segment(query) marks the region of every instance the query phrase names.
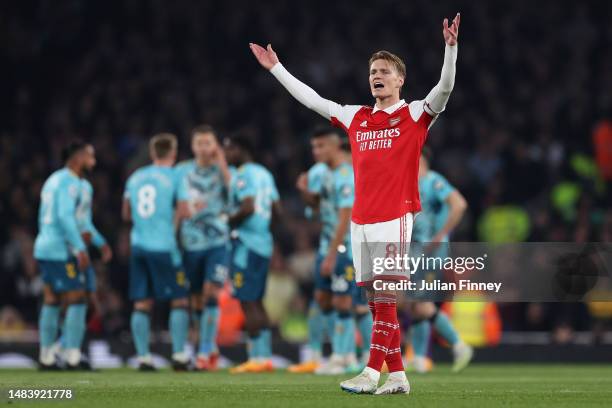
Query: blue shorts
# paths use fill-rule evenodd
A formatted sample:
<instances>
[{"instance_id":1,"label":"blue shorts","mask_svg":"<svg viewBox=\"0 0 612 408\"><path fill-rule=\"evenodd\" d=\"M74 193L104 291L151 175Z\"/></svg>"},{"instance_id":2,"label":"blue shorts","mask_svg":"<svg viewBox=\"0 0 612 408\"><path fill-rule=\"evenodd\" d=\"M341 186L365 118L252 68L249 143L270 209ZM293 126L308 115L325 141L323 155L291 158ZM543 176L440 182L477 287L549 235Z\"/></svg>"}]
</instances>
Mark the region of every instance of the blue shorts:
<instances>
[{"instance_id":1,"label":"blue shorts","mask_svg":"<svg viewBox=\"0 0 612 408\"><path fill-rule=\"evenodd\" d=\"M368 306L368 302L367 300L365 288L361 286L359 286L355 284L354 287L353 298L352 300L353 306Z\"/></svg>"},{"instance_id":2,"label":"blue shorts","mask_svg":"<svg viewBox=\"0 0 612 408\"><path fill-rule=\"evenodd\" d=\"M185 251L183 254L183 262L186 273L190 283L190 293L201 293L204 282L212 282L222 286L225 282L228 276L229 250L225 245L198 251Z\"/></svg>"},{"instance_id":3,"label":"blue shorts","mask_svg":"<svg viewBox=\"0 0 612 408\"><path fill-rule=\"evenodd\" d=\"M340 295L344 295L348 294L353 295L356 286L355 279L355 271L352 260L348 255L338 253L337 260L335 268L331 276L327 277L321 276L320 270L324 257L320 253L317 257L315 265L315 289L330 292Z\"/></svg>"},{"instance_id":4,"label":"blue shorts","mask_svg":"<svg viewBox=\"0 0 612 408\"><path fill-rule=\"evenodd\" d=\"M91 267L91 264L85 272L85 287L86 291L92 293L96 291L97 287L96 273L92 265Z\"/></svg>"},{"instance_id":5,"label":"blue shorts","mask_svg":"<svg viewBox=\"0 0 612 408\"><path fill-rule=\"evenodd\" d=\"M257 301L263 299L265 291L270 258L262 256L250 250L240 240L232 240L231 268L233 292L233 296L241 301Z\"/></svg>"},{"instance_id":6,"label":"blue shorts","mask_svg":"<svg viewBox=\"0 0 612 408\"><path fill-rule=\"evenodd\" d=\"M66 261L55 261L37 260L41 273L42 279L45 284L48 284L55 293L61 293L71 291L85 290L85 274L79 270L75 258L71 258Z\"/></svg>"},{"instance_id":7,"label":"blue shorts","mask_svg":"<svg viewBox=\"0 0 612 408\"><path fill-rule=\"evenodd\" d=\"M177 299L187 297L188 293L188 280L179 262L174 259L171 252L148 251L137 247L132 247L130 258L129 287L129 298L134 301L152 298L159 300Z\"/></svg>"}]
</instances>

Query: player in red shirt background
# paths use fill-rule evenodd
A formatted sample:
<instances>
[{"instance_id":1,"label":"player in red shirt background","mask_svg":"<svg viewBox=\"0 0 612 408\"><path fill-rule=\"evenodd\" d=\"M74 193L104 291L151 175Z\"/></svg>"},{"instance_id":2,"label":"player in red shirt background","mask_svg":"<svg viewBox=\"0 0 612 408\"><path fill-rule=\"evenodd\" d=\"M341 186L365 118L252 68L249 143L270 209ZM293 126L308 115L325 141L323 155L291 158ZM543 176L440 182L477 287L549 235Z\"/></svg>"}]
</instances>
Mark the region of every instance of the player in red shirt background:
<instances>
[{"instance_id":1,"label":"player in red shirt background","mask_svg":"<svg viewBox=\"0 0 612 408\"><path fill-rule=\"evenodd\" d=\"M457 14L450 25L447 18L443 22L443 35L446 45L440 81L423 99L407 103L399 97L406 75L406 69L402 59L387 51L373 53L369 63L369 82L372 95L376 101L374 107L357 105L340 105L324 98L294 77L284 68L270 44L265 48L251 42L250 48L260 64L272 73L283 86L302 104L318 113L347 132L351 145L355 178L355 201L352 214L351 236L357 284L367 287L368 301L374 320L369 362L358 376L340 383L342 389L350 392L383 394L408 393L410 386L405 374L401 356L401 334L397 318L395 290L374 290L371 284L374 280L386 280L406 279L405 273L374 275L370 265L378 243L388 248L390 242L400 255L406 252L411 237L413 218L420 209L418 189L418 172L420 153L429 128L444 109L454 85L460 15ZM390 374L386 382L378 388L382 363L387 362Z\"/></svg>"}]
</instances>

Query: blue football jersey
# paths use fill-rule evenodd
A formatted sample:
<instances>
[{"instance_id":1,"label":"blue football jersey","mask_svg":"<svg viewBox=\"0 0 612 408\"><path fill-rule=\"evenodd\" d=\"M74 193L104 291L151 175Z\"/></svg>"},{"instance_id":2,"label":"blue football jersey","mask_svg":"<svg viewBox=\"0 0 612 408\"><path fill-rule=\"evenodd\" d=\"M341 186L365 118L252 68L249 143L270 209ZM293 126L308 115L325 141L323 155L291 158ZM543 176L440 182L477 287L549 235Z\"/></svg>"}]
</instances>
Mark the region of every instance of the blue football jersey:
<instances>
[{"instance_id":1,"label":"blue football jersey","mask_svg":"<svg viewBox=\"0 0 612 408\"><path fill-rule=\"evenodd\" d=\"M79 204L81 180L78 176L67 168L63 168L54 172L45 182L41 192L41 201L39 209L38 222L39 229L34 246L34 258L40 260L65 261L76 252L85 250L85 245L83 241L77 224L76 211Z\"/></svg>"},{"instance_id":2,"label":"blue football jersey","mask_svg":"<svg viewBox=\"0 0 612 408\"><path fill-rule=\"evenodd\" d=\"M419 178L419 191L421 202L422 210L415 218L413 230L412 240L419 242L428 242L432 239L436 232L442 228L446 222L448 217L449 207L446 201L448 197L455 189L442 175L430 169L425 176ZM447 235L442 242L448 242L449 237Z\"/></svg>"},{"instance_id":3,"label":"blue football jersey","mask_svg":"<svg viewBox=\"0 0 612 408\"><path fill-rule=\"evenodd\" d=\"M176 201L184 201L188 199L185 188L180 188L180 180L174 168L164 166L148 165L137 170L130 176L126 184L124 198L129 200L132 218L131 245L150 251L177 251L174 224L174 218Z\"/></svg>"},{"instance_id":4,"label":"blue football jersey","mask_svg":"<svg viewBox=\"0 0 612 408\"><path fill-rule=\"evenodd\" d=\"M328 253L330 240L332 240L339 221L338 214L339 210L345 208L352 208L354 201L354 178L352 165L349 163L343 163L334 169L330 169L322 175L320 197L320 206L319 208L322 226L320 238L319 253L324 256ZM351 254L350 231L348 231L343 241L349 255Z\"/></svg>"},{"instance_id":5,"label":"blue football jersey","mask_svg":"<svg viewBox=\"0 0 612 408\"><path fill-rule=\"evenodd\" d=\"M320 194L321 190L323 176L326 174L329 169L327 165L324 163L319 162L314 164L307 172L308 184L308 191L316 194ZM305 209L305 216L310 219L314 216L313 211L311 207L307 206Z\"/></svg>"},{"instance_id":6,"label":"blue football jersey","mask_svg":"<svg viewBox=\"0 0 612 408\"><path fill-rule=\"evenodd\" d=\"M203 205L203 209L189 219L182 222L180 233L180 237L182 248L189 251L204 250L227 243L229 236L229 230L227 222L229 191L225 184L221 170L218 166L202 167L198 166L194 160L189 160L176 165L177 176L181 181L181 188L187 189L186 195L189 199L190 207L194 208L198 204Z\"/></svg>"},{"instance_id":7,"label":"blue football jersey","mask_svg":"<svg viewBox=\"0 0 612 408\"><path fill-rule=\"evenodd\" d=\"M81 233L88 232L91 234L92 244L99 248L106 244L106 241L94 225L93 220L92 208L93 192L93 188L90 182L86 179L81 179L80 194L79 203L76 210L76 214L78 227Z\"/></svg>"},{"instance_id":8,"label":"blue football jersey","mask_svg":"<svg viewBox=\"0 0 612 408\"><path fill-rule=\"evenodd\" d=\"M264 167L255 163L246 163L238 168L232 178L232 184L231 193L234 206L238 206L246 197L254 197L255 212L240 224L237 228L238 237L249 249L261 256L271 257L273 249L273 239L269 228L272 214L272 204L280 198L272 174Z\"/></svg>"}]
</instances>

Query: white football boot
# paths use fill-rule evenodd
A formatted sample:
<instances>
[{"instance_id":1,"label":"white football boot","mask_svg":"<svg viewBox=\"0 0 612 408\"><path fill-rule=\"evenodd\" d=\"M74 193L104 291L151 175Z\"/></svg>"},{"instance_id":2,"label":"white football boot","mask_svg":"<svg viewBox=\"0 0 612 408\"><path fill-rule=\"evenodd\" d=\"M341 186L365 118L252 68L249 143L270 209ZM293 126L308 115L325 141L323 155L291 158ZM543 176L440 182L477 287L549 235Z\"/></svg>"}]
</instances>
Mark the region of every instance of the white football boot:
<instances>
[{"instance_id":1,"label":"white football boot","mask_svg":"<svg viewBox=\"0 0 612 408\"><path fill-rule=\"evenodd\" d=\"M454 360L452 368L452 372L456 373L464 369L469 364L473 357L474 352L472 347L461 341L453 346L453 352Z\"/></svg>"},{"instance_id":2,"label":"white football boot","mask_svg":"<svg viewBox=\"0 0 612 408\"><path fill-rule=\"evenodd\" d=\"M346 380L340 383L340 386L342 390L352 393L366 393L370 394L376 391L380 374L379 372L367 366L359 375L348 380Z\"/></svg>"},{"instance_id":3,"label":"white football boot","mask_svg":"<svg viewBox=\"0 0 612 408\"><path fill-rule=\"evenodd\" d=\"M401 371L390 373L387 379L384 384L375 391L375 395L400 394L408 394L410 391L410 385L408 380L406 377L405 372Z\"/></svg>"},{"instance_id":4,"label":"white football boot","mask_svg":"<svg viewBox=\"0 0 612 408\"><path fill-rule=\"evenodd\" d=\"M315 374L320 375L337 375L344 374L346 369L344 357L339 355L334 354L329 358L327 362L321 365L315 370Z\"/></svg>"}]
</instances>

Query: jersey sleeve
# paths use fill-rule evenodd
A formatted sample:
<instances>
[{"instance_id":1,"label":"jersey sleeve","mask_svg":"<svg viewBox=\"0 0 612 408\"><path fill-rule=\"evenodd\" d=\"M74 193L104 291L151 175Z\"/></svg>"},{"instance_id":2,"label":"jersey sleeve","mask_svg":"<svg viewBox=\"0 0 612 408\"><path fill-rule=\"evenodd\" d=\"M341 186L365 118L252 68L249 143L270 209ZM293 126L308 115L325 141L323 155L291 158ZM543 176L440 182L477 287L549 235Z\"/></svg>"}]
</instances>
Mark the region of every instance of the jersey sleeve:
<instances>
[{"instance_id":1,"label":"jersey sleeve","mask_svg":"<svg viewBox=\"0 0 612 408\"><path fill-rule=\"evenodd\" d=\"M322 97L311 88L296 78L285 69L280 62L273 66L270 71L277 79L289 92L295 98L306 107L318 113L325 118L330 120L335 126L342 127L347 131L356 113L362 106L352 105L341 105Z\"/></svg>"},{"instance_id":2,"label":"jersey sleeve","mask_svg":"<svg viewBox=\"0 0 612 408\"><path fill-rule=\"evenodd\" d=\"M276 184L273 178L272 179L271 194L271 198L270 196L272 202L278 201L280 199L280 195L277 188Z\"/></svg>"},{"instance_id":3,"label":"jersey sleeve","mask_svg":"<svg viewBox=\"0 0 612 408\"><path fill-rule=\"evenodd\" d=\"M354 201L354 185L353 172L346 169L342 169L341 174L335 185L336 191L336 197L338 197L338 204L337 202L339 208L352 208Z\"/></svg>"},{"instance_id":4,"label":"jersey sleeve","mask_svg":"<svg viewBox=\"0 0 612 408\"><path fill-rule=\"evenodd\" d=\"M99 248L103 246L107 243L105 239L95 226L93 219L92 207L90 204L87 208L82 220L79 226L81 232L90 232L92 239L92 243L95 247ZM88 188L91 198L91 202L93 202L93 190L89 184Z\"/></svg>"},{"instance_id":5,"label":"jersey sleeve","mask_svg":"<svg viewBox=\"0 0 612 408\"><path fill-rule=\"evenodd\" d=\"M255 183L252 174L248 171L242 171L238 170L236 174L235 190L235 194L237 201L241 202L248 197L255 197L257 192L256 191Z\"/></svg>"},{"instance_id":6,"label":"jersey sleeve","mask_svg":"<svg viewBox=\"0 0 612 408\"><path fill-rule=\"evenodd\" d=\"M183 169L179 167L174 169L174 177L176 196L177 201L188 201L190 197L189 196L189 189L187 180L186 173Z\"/></svg>"},{"instance_id":7,"label":"jersey sleeve","mask_svg":"<svg viewBox=\"0 0 612 408\"><path fill-rule=\"evenodd\" d=\"M123 199L125 200L129 200L130 198L130 192L133 182L133 178L131 175L126 182L123 194Z\"/></svg>"},{"instance_id":8,"label":"jersey sleeve","mask_svg":"<svg viewBox=\"0 0 612 408\"><path fill-rule=\"evenodd\" d=\"M432 181L432 191L438 201L445 202L448 197L455 189L447 180L444 176L436 173Z\"/></svg>"},{"instance_id":9,"label":"jersey sleeve","mask_svg":"<svg viewBox=\"0 0 612 408\"><path fill-rule=\"evenodd\" d=\"M321 192L322 184L322 180L323 174L326 170L326 167L319 162L310 168L307 175L308 179L308 191L315 194L319 194Z\"/></svg>"},{"instance_id":10,"label":"jersey sleeve","mask_svg":"<svg viewBox=\"0 0 612 408\"><path fill-rule=\"evenodd\" d=\"M64 232L65 239L72 247L78 251L82 251L86 248L77 224L76 215L76 205L78 197L80 193L79 185L79 181L70 181L65 183L63 187L58 193L58 220Z\"/></svg>"},{"instance_id":11,"label":"jersey sleeve","mask_svg":"<svg viewBox=\"0 0 612 408\"><path fill-rule=\"evenodd\" d=\"M330 120L333 126L339 127L343 129L347 132L356 114L363 106L357 105L342 105L335 103L331 102L329 105L330 115Z\"/></svg>"},{"instance_id":12,"label":"jersey sleeve","mask_svg":"<svg viewBox=\"0 0 612 408\"><path fill-rule=\"evenodd\" d=\"M416 123L424 128L429 129L433 124L437 118L437 115L432 115L427 112L425 100L418 100L416 101L412 101L408 106L411 118Z\"/></svg>"}]
</instances>

